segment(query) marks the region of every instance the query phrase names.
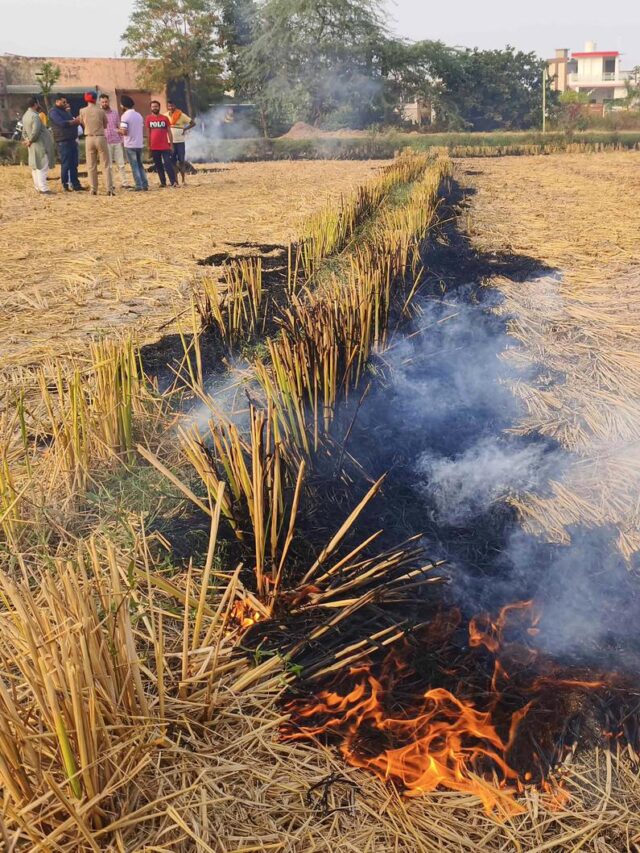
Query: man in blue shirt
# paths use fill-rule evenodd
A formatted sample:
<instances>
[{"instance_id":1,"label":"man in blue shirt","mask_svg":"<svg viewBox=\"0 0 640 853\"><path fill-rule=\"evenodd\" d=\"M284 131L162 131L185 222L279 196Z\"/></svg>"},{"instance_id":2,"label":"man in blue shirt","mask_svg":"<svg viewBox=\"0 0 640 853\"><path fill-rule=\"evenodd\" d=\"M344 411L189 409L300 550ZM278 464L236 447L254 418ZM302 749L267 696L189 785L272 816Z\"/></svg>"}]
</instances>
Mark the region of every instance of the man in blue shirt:
<instances>
[{"instance_id":1,"label":"man in blue shirt","mask_svg":"<svg viewBox=\"0 0 640 853\"><path fill-rule=\"evenodd\" d=\"M80 191L84 189L79 183L78 172L79 157L78 152L78 131L79 119L72 117L69 104L63 95L57 94L55 98L55 105L49 112L49 117L54 139L57 145L61 167L61 178L63 189L67 191Z\"/></svg>"}]
</instances>

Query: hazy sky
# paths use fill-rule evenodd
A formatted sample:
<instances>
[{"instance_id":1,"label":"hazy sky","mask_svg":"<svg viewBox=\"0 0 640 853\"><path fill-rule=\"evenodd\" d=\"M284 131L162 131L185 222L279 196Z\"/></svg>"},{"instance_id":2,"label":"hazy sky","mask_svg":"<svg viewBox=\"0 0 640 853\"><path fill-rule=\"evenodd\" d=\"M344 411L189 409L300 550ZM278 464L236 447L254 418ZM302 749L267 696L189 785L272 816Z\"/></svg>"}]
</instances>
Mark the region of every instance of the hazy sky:
<instances>
[{"instance_id":1,"label":"hazy sky","mask_svg":"<svg viewBox=\"0 0 640 853\"><path fill-rule=\"evenodd\" d=\"M625 54L623 67L629 68L640 63L640 0L617 0L613 4L600 0L514 0L454 0L450 2L427 2L423 0L388 0L388 7L399 35L415 39L440 39L452 45L477 46L483 48L499 48L508 43L524 50L533 50L550 57L557 46L580 50L586 40L595 40L602 49L619 49ZM121 49L120 36L126 25L133 0L0 0L0 51L34 55L85 56L118 56Z\"/></svg>"}]
</instances>

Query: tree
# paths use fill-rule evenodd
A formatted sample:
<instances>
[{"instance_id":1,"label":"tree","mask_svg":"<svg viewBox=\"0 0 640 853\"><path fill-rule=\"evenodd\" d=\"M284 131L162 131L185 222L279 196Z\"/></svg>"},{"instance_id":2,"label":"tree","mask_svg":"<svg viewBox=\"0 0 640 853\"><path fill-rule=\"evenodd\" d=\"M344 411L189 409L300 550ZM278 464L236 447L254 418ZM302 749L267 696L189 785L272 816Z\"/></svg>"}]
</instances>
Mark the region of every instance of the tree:
<instances>
[{"instance_id":1,"label":"tree","mask_svg":"<svg viewBox=\"0 0 640 853\"><path fill-rule=\"evenodd\" d=\"M545 63L534 53L524 53L509 46L501 50L458 49L447 46L441 42L422 41L403 45L399 48L396 73L405 97L425 97L435 105L439 124L449 129L486 131L498 128L515 129L531 127L538 123L542 107L542 74Z\"/></svg>"},{"instance_id":2,"label":"tree","mask_svg":"<svg viewBox=\"0 0 640 853\"><path fill-rule=\"evenodd\" d=\"M258 9L255 37L250 44L239 52L239 77L242 87L256 102L263 118L263 130L302 120L318 125L328 121L363 126L381 117L384 112L386 38L378 0L265 0Z\"/></svg>"},{"instance_id":3,"label":"tree","mask_svg":"<svg viewBox=\"0 0 640 853\"><path fill-rule=\"evenodd\" d=\"M224 49L229 87L239 93L243 92L244 81L241 76L241 54L254 40L258 31L258 8L255 0L221 0L221 21L219 29L219 36L220 46Z\"/></svg>"},{"instance_id":4,"label":"tree","mask_svg":"<svg viewBox=\"0 0 640 853\"><path fill-rule=\"evenodd\" d=\"M195 93L204 90L219 90L222 67L218 44L219 39L217 30L220 20L213 0L136 0L129 24L122 37L126 44L123 54L137 58L140 63L140 82L150 87L167 85L171 81L180 81L184 84L189 115L196 113Z\"/></svg>"},{"instance_id":5,"label":"tree","mask_svg":"<svg viewBox=\"0 0 640 853\"><path fill-rule=\"evenodd\" d=\"M534 53L524 53L508 46L502 50L455 50L448 57L445 52L436 59L434 70L444 85L441 99L450 116L456 116L466 126L475 131L490 131L498 128L509 129L524 129L538 124L542 106L542 77L545 63Z\"/></svg>"},{"instance_id":6,"label":"tree","mask_svg":"<svg viewBox=\"0 0 640 853\"><path fill-rule=\"evenodd\" d=\"M47 112L50 109L49 98L53 88L61 76L61 68L50 62L44 62L39 70L35 75L39 82Z\"/></svg>"},{"instance_id":7,"label":"tree","mask_svg":"<svg viewBox=\"0 0 640 853\"><path fill-rule=\"evenodd\" d=\"M623 100L623 104L627 110L635 109L640 106L640 65L634 67L630 73L629 78L625 83L626 94Z\"/></svg>"}]
</instances>

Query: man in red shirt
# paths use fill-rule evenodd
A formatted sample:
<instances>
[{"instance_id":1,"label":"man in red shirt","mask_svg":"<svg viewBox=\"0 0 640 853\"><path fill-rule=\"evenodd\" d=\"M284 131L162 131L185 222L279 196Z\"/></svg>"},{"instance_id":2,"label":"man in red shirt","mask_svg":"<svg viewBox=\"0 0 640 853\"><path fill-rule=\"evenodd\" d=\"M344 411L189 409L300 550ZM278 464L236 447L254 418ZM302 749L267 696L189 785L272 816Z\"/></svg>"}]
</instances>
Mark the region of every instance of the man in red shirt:
<instances>
[{"instance_id":1,"label":"man in red shirt","mask_svg":"<svg viewBox=\"0 0 640 853\"><path fill-rule=\"evenodd\" d=\"M166 176L167 174L172 187L178 187L174 165L172 161L172 147L171 124L169 118L160 113L160 101L154 100L150 103L151 114L146 117L145 124L148 132L149 142L149 148L162 187L166 187Z\"/></svg>"}]
</instances>

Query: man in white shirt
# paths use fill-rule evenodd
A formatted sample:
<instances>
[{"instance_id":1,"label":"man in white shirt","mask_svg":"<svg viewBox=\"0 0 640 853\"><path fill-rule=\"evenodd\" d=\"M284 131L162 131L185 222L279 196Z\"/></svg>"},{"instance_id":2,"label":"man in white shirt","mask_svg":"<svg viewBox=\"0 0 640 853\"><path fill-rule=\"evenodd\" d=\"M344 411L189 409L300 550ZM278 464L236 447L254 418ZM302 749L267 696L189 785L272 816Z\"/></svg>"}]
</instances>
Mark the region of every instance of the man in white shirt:
<instances>
[{"instance_id":1,"label":"man in white shirt","mask_svg":"<svg viewBox=\"0 0 640 853\"><path fill-rule=\"evenodd\" d=\"M148 191L149 187L146 173L143 162L142 156L144 145L144 120L141 114L134 109L134 101L129 95L122 95L120 100L123 113L120 119L119 133L122 137L125 151L131 168L135 183L135 191Z\"/></svg>"}]
</instances>

